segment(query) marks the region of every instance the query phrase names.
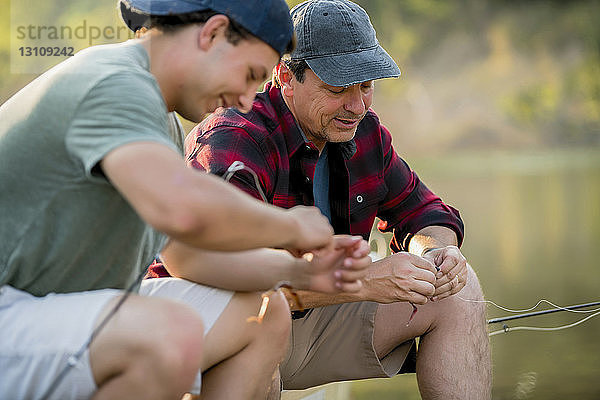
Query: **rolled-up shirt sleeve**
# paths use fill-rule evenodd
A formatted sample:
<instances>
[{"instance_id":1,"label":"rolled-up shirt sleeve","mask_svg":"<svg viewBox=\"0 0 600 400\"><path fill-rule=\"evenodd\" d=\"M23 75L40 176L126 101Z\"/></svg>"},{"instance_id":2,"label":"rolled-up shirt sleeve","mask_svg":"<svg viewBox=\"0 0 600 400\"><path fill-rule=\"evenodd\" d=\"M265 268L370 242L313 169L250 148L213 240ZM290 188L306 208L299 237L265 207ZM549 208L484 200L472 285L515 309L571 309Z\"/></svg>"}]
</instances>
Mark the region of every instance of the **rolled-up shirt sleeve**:
<instances>
[{"instance_id":1,"label":"rolled-up shirt sleeve","mask_svg":"<svg viewBox=\"0 0 600 400\"><path fill-rule=\"evenodd\" d=\"M392 145L392 139L389 132L384 126L380 125L384 155L384 181L389 191L381 204L378 211L379 222L378 229L383 232L393 232L393 238L390 243L391 249L395 252L407 250L409 241L416 232L428 226L444 226L450 228L456 233L459 246L463 243L464 231L464 226L458 210L446 204L422 182L414 171L409 167L407 163L398 156Z\"/></svg>"}]
</instances>

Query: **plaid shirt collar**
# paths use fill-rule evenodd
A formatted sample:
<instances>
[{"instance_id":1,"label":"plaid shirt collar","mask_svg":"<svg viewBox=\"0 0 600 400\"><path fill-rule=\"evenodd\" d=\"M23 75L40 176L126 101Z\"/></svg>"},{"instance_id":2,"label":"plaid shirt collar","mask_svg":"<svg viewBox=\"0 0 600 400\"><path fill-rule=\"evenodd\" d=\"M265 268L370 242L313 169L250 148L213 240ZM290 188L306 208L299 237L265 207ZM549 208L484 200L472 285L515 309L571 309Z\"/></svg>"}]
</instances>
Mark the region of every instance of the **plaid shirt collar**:
<instances>
[{"instance_id":1,"label":"plaid shirt collar","mask_svg":"<svg viewBox=\"0 0 600 400\"><path fill-rule=\"evenodd\" d=\"M306 139L293 114L289 109L282 96L280 89L269 82L265 86L264 92L268 94L270 103L278 116L282 131L286 139L287 150L290 157L295 155L298 150L309 145L312 149L317 149L312 143ZM349 141L340 143L329 143L330 150L333 146L338 149L345 160L349 160L356 152L357 148L354 138Z\"/></svg>"}]
</instances>

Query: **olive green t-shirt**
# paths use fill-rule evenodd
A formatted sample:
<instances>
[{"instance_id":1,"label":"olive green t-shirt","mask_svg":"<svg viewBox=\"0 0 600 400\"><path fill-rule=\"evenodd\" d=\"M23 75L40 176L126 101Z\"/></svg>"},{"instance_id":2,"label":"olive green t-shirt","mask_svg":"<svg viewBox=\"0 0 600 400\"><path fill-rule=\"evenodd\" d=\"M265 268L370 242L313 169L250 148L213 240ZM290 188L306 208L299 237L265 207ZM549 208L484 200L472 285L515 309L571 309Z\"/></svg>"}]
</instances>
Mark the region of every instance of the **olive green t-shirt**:
<instances>
[{"instance_id":1,"label":"olive green t-shirt","mask_svg":"<svg viewBox=\"0 0 600 400\"><path fill-rule=\"evenodd\" d=\"M146 50L134 40L123 43L89 48L51 69L29 84L0 107L0 286L6 284L39 296L52 292L70 292L104 288L125 288L153 258L165 242L165 236L153 230L142 220L102 173L98 164L108 152L120 146L134 142L158 142L179 151L169 134L167 110L156 81L149 71L149 60Z\"/></svg>"}]
</instances>

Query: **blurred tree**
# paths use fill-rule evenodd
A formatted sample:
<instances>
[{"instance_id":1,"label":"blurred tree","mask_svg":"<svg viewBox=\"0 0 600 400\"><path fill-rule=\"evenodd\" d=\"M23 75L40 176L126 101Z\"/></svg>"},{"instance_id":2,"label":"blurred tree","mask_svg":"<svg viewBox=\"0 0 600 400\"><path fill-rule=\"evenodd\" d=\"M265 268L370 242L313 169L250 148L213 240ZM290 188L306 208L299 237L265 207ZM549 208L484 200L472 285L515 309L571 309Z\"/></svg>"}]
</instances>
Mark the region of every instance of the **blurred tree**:
<instances>
[{"instance_id":1,"label":"blurred tree","mask_svg":"<svg viewBox=\"0 0 600 400\"><path fill-rule=\"evenodd\" d=\"M382 44L400 65L403 75L400 81L378 82L377 109L403 146L415 149L430 147L433 142L439 147L498 146L588 144L600 144L600 26L597 22L600 11L600 0L529 0L517 2L505 0L356 0L369 14ZM56 0L52 2L36 2L32 0L0 0L0 8L6 11L0 15L0 102L4 101L17 90L36 76L11 67L11 61L20 61L13 42L18 22L29 21L34 24L78 26L85 20L88 25L122 27L116 11L116 0ZM84 40L75 42L78 50L90 45ZM98 40L93 44L124 40L123 38ZM47 59L48 66L61 60ZM288 5L293 6L301 1L289 0Z\"/></svg>"}]
</instances>

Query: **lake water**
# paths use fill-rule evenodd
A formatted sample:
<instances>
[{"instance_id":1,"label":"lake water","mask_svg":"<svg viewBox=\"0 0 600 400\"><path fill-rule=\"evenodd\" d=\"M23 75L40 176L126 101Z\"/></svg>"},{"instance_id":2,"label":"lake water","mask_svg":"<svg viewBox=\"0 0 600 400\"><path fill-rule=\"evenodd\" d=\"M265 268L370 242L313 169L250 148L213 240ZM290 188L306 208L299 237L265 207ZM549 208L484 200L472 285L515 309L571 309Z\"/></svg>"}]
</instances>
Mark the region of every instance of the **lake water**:
<instances>
[{"instance_id":1,"label":"lake water","mask_svg":"<svg viewBox=\"0 0 600 400\"><path fill-rule=\"evenodd\" d=\"M569 305L600 300L600 150L582 150L543 151L524 154L497 153L458 155L451 157L407 160L425 182L446 201L460 210L466 226L466 235L462 251L478 274L487 299L509 308L524 309L534 305L541 299L548 299L560 305ZM494 381L493 399L600 400L600 315L572 328L554 332L515 331L491 337ZM352 389L353 399L419 399L415 376L409 375L386 380L354 382ZM510 327L523 326L554 327L574 322L588 315L563 312L508 322ZM510 314L488 305L488 319ZM503 324L489 325L490 331L501 329Z\"/></svg>"}]
</instances>

